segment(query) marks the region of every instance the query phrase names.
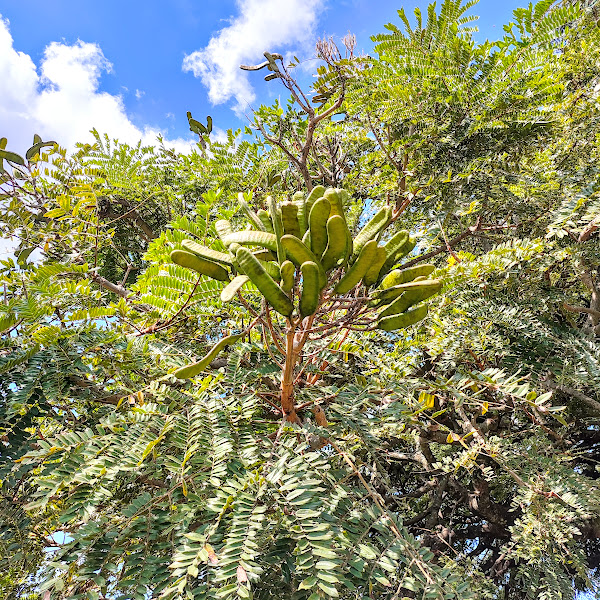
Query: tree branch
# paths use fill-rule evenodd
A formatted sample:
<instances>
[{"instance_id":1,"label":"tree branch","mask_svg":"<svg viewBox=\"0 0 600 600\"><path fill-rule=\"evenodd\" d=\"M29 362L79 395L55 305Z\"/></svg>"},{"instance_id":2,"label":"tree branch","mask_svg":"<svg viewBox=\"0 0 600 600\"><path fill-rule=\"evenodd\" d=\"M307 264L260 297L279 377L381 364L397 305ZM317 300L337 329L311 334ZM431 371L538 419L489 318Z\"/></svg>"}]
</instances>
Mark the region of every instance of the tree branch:
<instances>
[{"instance_id":1,"label":"tree branch","mask_svg":"<svg viewBox=\"0 0 600 600\"><path fill-rule=\"evenodd\" d=\"M587 406L595 416L600 416L600 402L580 391L574 388L553 382L550 378L539 379L542 386L550 390L555 390L572 397L575 398Z\"/></svg>"},{"instance_id":2,"label":"tree branch","mask_svg":"<svg viewBox=\"0 0 600 600\"><path fill-rule=\"evenodd\" d=\"M414 259L402 265L403 269L410 267L438 255L447 250L447 246L455 246L467 237L473 234L480 229L481 219L478 217L477 223L466 230L465 231L434 251L421 255Z\"/></svg>"},{"instance_id":3,"label":"tree branch","mask_svg":"<svg viewBox=\"0 0 600 600\"><path fill-rule=\"evenodd\" d=\"M126 298L132 293L120 285L115 284L100 276L96 272L90 273L90 277L94 282L98 284L102 287L116 294L121 297Z\"/></svg>"},{"instance_id":4,"label":"tree branch","mask_svg":"<svg viewBox=\"0 0 600 600\"><path fill-rule=\"evenodd\" d=\"M574 306L570 305L565 302L563 306L567 311L575 313L584 313L589 314L595 317L600 319L600 311L595 310L590 308L579 306Z\"/></svg>"}]
</instances>

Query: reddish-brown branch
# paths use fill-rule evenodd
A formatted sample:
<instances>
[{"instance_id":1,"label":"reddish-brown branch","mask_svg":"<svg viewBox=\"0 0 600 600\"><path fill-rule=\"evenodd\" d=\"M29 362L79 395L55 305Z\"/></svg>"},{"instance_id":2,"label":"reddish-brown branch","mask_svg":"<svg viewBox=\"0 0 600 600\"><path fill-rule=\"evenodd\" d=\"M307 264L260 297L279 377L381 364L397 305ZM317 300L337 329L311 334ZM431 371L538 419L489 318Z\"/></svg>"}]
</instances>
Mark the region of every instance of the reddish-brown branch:
<instances>
[{"instance_id":1,"label":"reddish-brown branch","mask_svg":"<svg viewBox=\"0 0 600 600\"><path fill-rule=\"evenodd\" d=\"M294 351L294 340L296 332L296 323L290 318L288 331L286 335L286 357L283 370L281 384L281 406L286 419L292 422L300 422L296 413L294 403L294 391L293 376L296 359L296 355Z\"/></svg>"},{"instance_id":2,"label":"reddish-brown branch","mask_svg":"<svg viewBox=\"0 0 600 600\"><path fill-rule=\"evenodd\" d=\"M274 329L273 324L271 317L269 306L270 305L266 304L266 321L274 343L277 348L282 355L285 355L286 353L281 344L279 337L276 333Z\"/></svg>"}]
</instances>

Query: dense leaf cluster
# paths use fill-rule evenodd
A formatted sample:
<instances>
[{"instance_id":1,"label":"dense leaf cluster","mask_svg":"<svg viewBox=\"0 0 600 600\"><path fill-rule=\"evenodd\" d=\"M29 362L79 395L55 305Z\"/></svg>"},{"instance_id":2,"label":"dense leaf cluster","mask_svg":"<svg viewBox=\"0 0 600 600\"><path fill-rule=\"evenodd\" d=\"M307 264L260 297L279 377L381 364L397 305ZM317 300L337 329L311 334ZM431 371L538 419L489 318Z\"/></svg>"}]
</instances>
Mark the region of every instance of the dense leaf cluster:
<instances>
[{"instance_id":1,"label":"dense leaf cluster","mask_svg":"<svg viewBox=\"0 0 600 600\"><path fill-rule=\"evenodd\" d=\"M127 146L101 136L71 154L36 137L29 152L0 143L1 192L0 233L17 241L15 256L0 262L0 596L79 599L212 598L472 598L508 600L574 598L579 590L597 591L600 560L600 495L597 466L600 459L600 129L600 31L596 1L542 2L516 12L499 41L478 43L472 35L471 3L448 0L411 20L400 10L399 21L374 38L374 56L358 56L349 37L341 50L327 40L317 44L318 76L310 93L302 89L280 55L268 54L269 77L291 95L288 103L258 108L251 127L220 142L211 139L210 126L197 127L198 150L185 157L163 147ZM274 314L250 283L227 305L219 299L224 284L173 263L170 254L187 239L223 252L214 223L226 218L237 232L248 228L248 215L235 200L240 191L257 212L271 195L281 201L320 185L347 190L346 220L353 236L385 205L396 215L381 243L405 228L417 242L402 267L433 263L444 290L430 301L429 316L414 327L389 333L365 327L351 313L367 292L360 284L331 305L320 304L315 326ZM176 379L173 371L202 357L222 337L243 332L243 338L191 380ZM290 369L289 352L301 327L306 335ZM295 409L294 420L283 409L283 394Z\"/></svg>"}]
</instances>

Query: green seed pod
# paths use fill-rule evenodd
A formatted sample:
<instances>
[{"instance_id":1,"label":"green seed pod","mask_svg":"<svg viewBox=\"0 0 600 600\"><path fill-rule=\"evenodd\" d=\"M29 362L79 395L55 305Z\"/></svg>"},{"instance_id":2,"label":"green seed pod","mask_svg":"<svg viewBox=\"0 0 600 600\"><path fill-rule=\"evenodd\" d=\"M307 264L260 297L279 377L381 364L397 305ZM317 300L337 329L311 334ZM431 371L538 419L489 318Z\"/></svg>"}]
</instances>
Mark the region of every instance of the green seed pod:
<instances>
[{"instance_id":1,"label":"green seed pod","mask_svg":"<svg viewBox=\"0 0 600 600\"><path fill-rule=\"evenodd\" d=\"M236 256L237 260L243 271L276 311L285 316L291 315L293 308L292 302L289 298L281 289L261 264L248 249L242 247L237 250Z\"/></svg>"},{"instance_id":2,"label":"green seed pod","mask_svg":"<svg viewBox=\"0 0 600 600\"><path fill-rule=\"evenodd\" d=\"M196 376L206 369L209 365L224 348L234 343L244 335L242 334L238 334L228 336L222 339L198 362L178 368L173 374L180 379L188 379Z\"/></svg>"},{"instance_id":3,"label":"green seed pod","mask_svg":"<svg viewBox=\"0 0 600 600\"><path fill-rule=\"evenodd\" d=\"M365 275L363 279L363 283L368 287L374 285L378 280L380 271L386 259L387 255L385 248L378 246L376 256L371 266Z\"/></svg>"},{"instance_id":4,"label":"green seed pod","mask_svg":"<svg viewBox=\"0 0 600 600\"><path fill-rule=\"evenodd\" d=\"M308 216L306 213L306 208L305 203L304 196L303 192L299 191L293 195L292 200L298 207L297 218L300 231L300 236L296 236L301 238L306 232L308 226L307 222L308 220Z\"/></svg>"},{"instance_id":5,"label":"green seed pod","mask_svg":"<svg viewBox=\"0 0 600 600\"><path fill-rule=\"evenodd\" d=\"M253 225L260 231L267 231L261 220L248 204L245 200L242 191L238 195L238 202L243 210L246 214Z\"/></svg>"},{"instance_id":6,"label":"green seed pod","mask_svg":"<svg viewBox=\"0 0 600 600\"><path fill-rule=\"evenodd\" d=\"M291 261L287 260L280 266L281 280L280 286L284 292L289 293L293 289L295 281L295 265Z\"/></svg>"},{"instance_id":7,"label":"green seed pod","mask_svg":"<svg viewBox=\"0 0 600 600\"><path fill-rule=\"evenodd\" d=\"M378 300L385 303L390 301L396 298L405 292L412 290L429 290L434 289L438 292L442 284L440 280L435 279L431 280L425 279L427 280L415 281L397 285L384 290L376 290L372 295L374 300Z\"/></svg>"},{"instance_id":8,"label":"green seed pod","mask_svg":"<svg viewBox=\"0 0 600 600\"><path fill-rule=\"evenodd\" d=\"M334 291L340 295L348 292L358 284L368 271L376 257L377 253L377 242L374 240L369 240L363 247L357 259L350 269L345 274L335 287Z\"/></svg>"},{"instance_id":9,"label":"green seed pod","mask_svg":"<svg viewBox=\"0 0 600 600\"><path fill-rule=\"evenodd\" d=\"M215 262L229 266L232 266L232 261L229 255L206 247L192 240L186 239L181 243L184 249L200 257Z\"/></svg>"},{"instance_id":10,"label":"green seed pod","mask_svg":"<svg viewBox=\"0 0 600 600\"><path fill-rule=\"evenodd\" d=\"M300 301L300 314L304 317L314 314L318 306L320 290L319 281L319 272L318 265L310 260L302 264L301 268L303 283Z\"/></svg>"},{"instance_id":11,"label":"green seed pod","mask_svg":"<svg viewBox=\"0 0 600 600\"><path fill-rule=\"evenodd\" d=\"M409 243L409 234L407 230L402 230L393 235L384 246L386 250L386 260L381 269L380 273L384 275L391 269L397 260L402 256L403 247Z\"/></svg>"},{"instance_id":12,"label":"green seed pod","mask_svg":"<svg viewBox=\"0 0 600 600\"><path fill-rule=\"evenodd\" d=\"M417 243L415 239L409 239L409 240L401 249L398 253L396 257L396 261L398 261L409 254L415 248L416 244Z\"/></svg>"},{"instance_id":13,"label":"green seed pod","mask_svg":"<svg viewBox=\"0 0 600 600\"><path fill-rule=\"evenodd\" d=\"M341 213L345 221L346 221L345 207L349 205L350 201L350 196L348 191L340 188L337 188L341 210ZM349 230L348 229L346 260L350 260L353 255L353 240Z\"/></svg>"},{"instance_id":14,"label":"green seed pod","mask_svg":"<svg viewBox=\"0 0 600 600\"><path fill-rule=\"evenodd\" d=\"M329 217L330 209L330 202L323 197L318 199L314 202L309 215L309 225L311 244L311 249L316 256L320 257L326 249L327 243L327 221Z\"/></svg>"},{"instance_id":15,"label":"green seed pod","mask_svg":"<svg viewBox=\"0 0 600 600\"><path fill-rule=\"evenodd\" d=\"M275 241L276 247L273 249L277 251L278 261L280 265L285 261L286 257L285 250L281 242L281 237L284 235L283 226L281 215L277 208L276 204L273 198L269 196L267 199L267 205L273 224L275 235Z\"/></svg>"},{"instance_id":16,"label":"green seed pod","mask_svg":"<svg viewBox=\"0 0 600 600\"><path fill-rule=\"evenodd\" d=\"M416 240L410 238L395 254L392 260L387 259L381 272L384 273L388 272L392 267L393 265L399 261L413 250L416 245Z\"/></svg>"},{"instance_id":17,"label":"green seed pod","mask_svg":"<svg viewBox=\"0 0 600 600\"><path fill-rule=\"evenodd\" d=\"M170 255L172 262L181 266L194 270L199 273L220 281L229 281L229 274L221 265L205 259L184 250L173 250Z\"/></svg>"},{"instance_id":18,"label":"green seed pod","mask_svg":"<svg viewBox=\"0 0 600 600\"><path fill-rule=\"evenodd\" d=\"M428 305L424 304L405 313L385 317L377 322L377 328L388 332L408 327L420 321L426 317L428 313Z\"/></svg>"},{"instance_id":19,"label":"green seed pod","mask_svg":"<svg viewBox=\"0 0 600 600\"><path fill-rule=\"evenodd\" d=\"M258 218L260 219L264 227L264 230L270 233L274 233L273 225L270 217L267 211L260 209L257 213Z\"/></svg>"},{"instance_id":20,"label":"green seed pod","mask_svg":"<svg viewBox=\"0 0 600 600\"><path fill-rule=\"evenodd\" d=\"M382 289L386 289L395 285L396 285L396 278L399 278L400 269L395 269L384 278L381 283L379 287Z\"/></svg>"},{"instance_id":21,"label":"green seed pod","mask_svg":"<svg viewBox=\"0 0 600 600\"><path fill-rule=\"evenodd\" d=\"M384 317L404 312L409 308L420 302L429 298L440 291L442 284L441 283L436 287L423 288L406 291L393 301L385 310L380 313L379 317L380 319Z\"/></svg>"},{"instance_id":22,"label":"green seed pod","mask_svg":"<svg viewBox=\"0 0 600 600\"><path fill-rule=\"evenodd\" d=\"M227 249L228 245L225 241L225 237L233 232L231 225L229 221L224 219L220 219L215 222L215 228L218 235L221 240Z\"/></svg>"},{"instance_id":23,"label":"green seed pod","mask_svg":"<svg viewBox=\"0 0 600 600\"><path fill-rule=\"evenodd\" d=\"M261 259L260 263L270 276L277 282L279 282L281 278L280 272L280 268L278 263L269 261L262 261Z\"/></svg>"},{"instance_id":24,"label":"green seed pod","mask_svg":"<svg viewBox=\"0 0 600 600\"><path fill-rule=\"evenodd\" d=\"M300 229L298 219L298 206L291 202L283 202L281 205L281 210L284 234L288 234L293 235L299 238L301 237Z\"/></svg>"},{"instance_id":25,"label":"green seed pod","mask_svg":"<svg viewBox=\"0 0 600 600\"><path fill-rule=\"evenodd\" d=\"M327 199L330 203L330 217L336 215L343 217L345 220L345 215L342 203L342 197L340 193L341 190L334 188L328 188L325 193L323 197Z\"/></svg>"},{"instance_id":26,"label":"green seed pod","mask_svg":"<svg viewBox=\"0 0 600 600\"><path fill-rule=\"evenodd\" d=\"M319 185L314 187L308 196L305 201L305 215L310 215L310 212L315 201L319 198L323 196L326 190L323 185ZM307 226L308 224L308 218L307 220Z\"/></svg>"},{"instance_id":27,"label":"green seed pod","mask_svg":"<svg viewBox=\"0 0 600 600\"><path fill-rule=\"evenodd\" d=\"M322 257L323 268L327 271L335 267L346 259L348 246L347 241L351 237L345 220L340 215L332 215L327 222L327 231L328 245Z\"/></svg>"},{"instance_id":28,"label":"green seed pod","mask_svg":"<svg viewBox=\"0 0 600 600\"><path fill-rule=\"evenodd\" d=\"M226 303L232 300L245 283L249 282L249 277L245 275L237 275L222 291L220 297L222 302Z\"/></svg>"},{"instance_id":29,"label":"green seed pod","mask_svg":"<svg viewBox=\"0 0 600 600\"><path fill-rule=\"evenodd\" d=\"M327 284L327 276L320 262L311 250L300 240L294 236L284 235L282 238L282 243L290 260L299 268L304 262L310 261L316 263L319 268L320 275L319 280L321 289Z\"/></svg>"},{"instance_id":30,"label":"green seed pod","mask_svg":"<svg viewBox=\"0 0 600 600\"><path fill-rule=\"evenodd\" d=\"M228 234L223 238L223 242L228 246L233 243L252 246L260 246L273 251L277 251L277 240L275 234L271 234L267 232L245 230L247 231L240 231Z\"/></svg>"},{"instance_id":31,"label":"green seed pod","mask_svg":"<svg viewBox=\"0 0 600 600\"><path fill-rule=\"evenodd\" d=\"M383 280L381 284L382 289L386 289L391 287L410 282L419 277L425 277L431 274L435 270L435 266L431 264L425 264L423 265L418 265L405 269L396 269L387 275Z\"/></svg>"},{"instance_id":32,"label":"green seed pod","mask_svg":"<svg viewBox=\"0 0 600 600\"><path fill-rule=\"evenodd\" d=\"M302 242L306 245L307 248L311 249L311 240L310 231L308 228L307 230L302 238Z\"/></svg>"},{"instance_id":33,"label":"green seed pod","mask_svg":"<svg viewBox=\"0 0 600 600\"><path fill-rule=\"evenodd\" d=\"M387 225L391 217L392 208L386 206L381 208L361 230L354 239L353 246L353 253L355 256L359 254L364 246L367 242L374 239Z\"/></svg>"},{"instance_id":34,"label":"green seed pod","mask_svg":"<svg viewBox=\"0 0 600 600\"><path fill-rule=\"evenodd\" d=\"M264 249L264 250L253 251L254 256L260 260L265 261L276 261L277 259L276 255L271 251L269 250ZM236 247L236 251L237 253L237 249Z\"/></svg>"}]
</instances>

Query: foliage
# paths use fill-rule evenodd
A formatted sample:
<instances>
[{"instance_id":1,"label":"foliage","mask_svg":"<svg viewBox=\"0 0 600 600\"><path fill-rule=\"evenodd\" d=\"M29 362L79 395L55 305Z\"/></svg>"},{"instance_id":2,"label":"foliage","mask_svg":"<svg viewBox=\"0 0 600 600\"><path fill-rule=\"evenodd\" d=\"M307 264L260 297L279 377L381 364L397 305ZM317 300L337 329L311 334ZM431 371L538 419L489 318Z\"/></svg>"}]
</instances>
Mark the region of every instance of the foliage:
<instances>
[{"instance_id":1,"label":"foliage","mask_svg":"<svg viewBox=\"0 0 600 600\"><path fill-rule=\"evenodd\" d=\"M596 593L600 560L600 495L597 484L600 402L600 285L598 193L600 45L596 2L541 2L516 11L501 40L480 43L472 36L472 3L448 0L411 20L399 10L399 21L374 38L374 56L357 56L352 38L345 38L341 52L330 40L317 44L320 65L310 94L293 77L294 67L274 52L256 67L291 94L289 101L259 108L250 127L219 142L211 139L212 121L190 120L200 138L196 152L182 157L164 147L129 146L102 136L71 153L38 137L23 157L1 140L2 236L19 240L14 256L1 262L0 349L0 593L3 597L104 598L459 598L574 598L579 590ZM300 206L318 185L343 189L345 223L354 240L383 206L390 210L380 247L405 229L417 243L403 259L402 270L432 262L444 289L429 300L429 316L404 330L381 331L369 304L381 290L381 279L333 292L353 264L332 264L323 293L301 319L297 313L311 269L297 265L289 294L295 308L290 319L274 310L274 296L249 282L227 303L220 299L225 284L175 263L171 253L195 242L228 258L230 271L245 272L236 250L214 225L225 218L236 232L260 229L258 212L270 205L272 219L290 198ZM188 380L174 376L231 334L242 336ZM270 262L283 266L275 244Z\"/></svg>"}]
</instances>

